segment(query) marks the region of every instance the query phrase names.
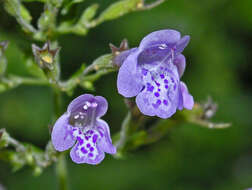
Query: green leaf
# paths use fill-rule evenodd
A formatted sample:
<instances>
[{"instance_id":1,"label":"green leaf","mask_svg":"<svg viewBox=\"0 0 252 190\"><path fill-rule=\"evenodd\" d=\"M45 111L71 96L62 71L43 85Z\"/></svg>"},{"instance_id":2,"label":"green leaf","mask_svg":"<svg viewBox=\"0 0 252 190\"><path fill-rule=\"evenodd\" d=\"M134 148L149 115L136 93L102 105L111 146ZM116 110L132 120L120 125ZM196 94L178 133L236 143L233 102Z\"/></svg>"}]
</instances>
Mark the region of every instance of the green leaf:
<instances>
[{"instance_id":1,"label":"green leaf","mask_svg":"<svg viewBox=\"0 0 252 190\"><path fill-rule=\"evenodd\" d=\"M8 89L5 84L1 83L0 84L0 93L1 93L7 90Z\"/></svg>"},{"instance_id":2,"label":"green leaf","mask_svg":"<svg viewBox=\"0 0 252 190\"><path fill-rule=\"evenodd\" d=\"M28 10L23 6L19 0L4 0L4 7L7 12L11 15L15 17L17 21L21 26L24 31L26 32L35 33L36 31L36 29L30 24L31 18L31 16Z\"/></svg>"},{"instance_id":3,"label":"green leaf","mask_svg":"<svg viewBox=\"0 0 252 190\"><path fill-rule=\"evenodd\" d=\"M88 7L88 8L84 10L81 16L79 21L77 22L80 23L84 23L84 24L89 22L95 15L99 7L99 5L98 4L94 4Z\"/></svg>"},{"instance_id":4,"label":"green leaf","mask_svg":"<svg viewBox=\"0 0 252 190\"><path fill-rule=\"evenodd\" d=\"M54 26L54 13L48 9L46 9L42 14L39 19L38 22L38 28L43 31L49 30L47 29L49 28L53 28Z\"/></svg>"},{"instance_id":5,"label":"green leaf","mask_svg":"<svg viewBox=\"0 0 252 190\"><path fill-rule=\"evenodd\" d=\"M32 17L29 12L26 8L26 7L21 4L20 5L20 15L23 19L29 23L31 22L32 18Z\"/></svg>"},{"instance_id":6,"label":"green leaf","mask_svg":"<svg viewBox=\"0 0 252 190\"><path fill-rule=\"evenodd\" d=\"M5 3L4 6L5 10L11 15L17 17L15 16L19 16L20 11L19 10L20 6L20 2L17 0L7 0L3 2Z\"/></svg>"},{"instance_id":7,"label":"green leaf","mask_svg":"<svg viewBox=\"0 0 252 190\"><path fill-rule=\"evenodd\" d=\"M73 74L71 78L73 78L71 79L77 78L81 76L86 67L85 63L84 65L83 63L80 68Z\"/></svg>"},{"instance_id":8,"label":"green leaf","mask_svg":"<svg viewBox=\"0 0 252 190\"><path fill-rule=\"evenodd\" d=\"M88 81L81 81L80 84L81 87L88 90L93 91L95 90L95 88L92 82Z\"/></svg>"},{"instance_id":9,"label":"green leaf","mask_svg":"<svg viewBox=\"0 0 252 190\"><path fill-rule=\"evenodd\" d=\"M84 0L72 0L68 1L67 3L65 3L64 7L61 11L62 16L63 15L66 15L74 4L78 4L79 3L84 2Z\"/></svg>"},{"instance_id":10,"label":"green leaf","mask_svg":"<svg viewBox=\"0 0 252 190\"><path fill-rule=\"evenodd\" d=\"M95 22L96 22L96 24L100 23L104 21L115 19L128 13L131 11L132 11L136 10L139 4L142 4L143 1L141 0L122 0L120 1L115 3L110 6L105 10L104 10Z\"/></svg>"},{"instance_id":11,"label":"green leaf","mask_svg":"<svg viewBox=\"0 0 252 190\"><path fill-rule=\"evenodd\" d=\"M44 3L48 0L22 0L22 2L39 2Z\"/></svg>"}]
</instances>

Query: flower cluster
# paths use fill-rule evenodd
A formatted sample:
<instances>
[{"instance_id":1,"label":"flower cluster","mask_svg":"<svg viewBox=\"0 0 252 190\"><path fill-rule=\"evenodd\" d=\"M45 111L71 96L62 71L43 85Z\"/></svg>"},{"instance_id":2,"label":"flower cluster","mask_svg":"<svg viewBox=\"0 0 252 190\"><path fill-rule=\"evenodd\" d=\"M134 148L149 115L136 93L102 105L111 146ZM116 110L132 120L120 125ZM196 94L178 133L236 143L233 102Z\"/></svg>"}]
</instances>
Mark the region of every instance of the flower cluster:
<instances>
[{"instance_id":1,"label":"flower cluster","mask_svg":"<svg viewBox=\"0 0 252 190\"><path fill-rule=\"evenodd\" d=\"M188 35L181 38L180 33L174 30L160 30L147 35L140 43L139 47L130 49L119 53L114 59L115 64L120 67L117 81L117 85L119 93L127 98L136 96L136 103L142 113L151 116L157 116L161 118L168 118L174 114L177 109L192 109L194 102L193 98L189 93L186 85L180 79L184 72L186 63L185 58L181 53L188 43L190 39ZM116 154L116 149L112 143L108 124L99 118L106 113L108 106L107 102L102 96L95 96L88 94L84 94L73 100L69 105L66 112L55 123L52 133L52 142L56 150L60 151L64 151L72 147L70 155L74 162L78 163L99 164L104 158L104 152L111 154Z\"/></svg>"},{"instance_id":2,"label":"flower cluster","mask_svg":"<svg viewBox=\"0 0 252 190\"><path fill-rule=\"evenodd\" d=\"M121 58L117 58L118 62L115 64L121 65L118 76L117 83L118 92L125 97L128 98L136 96L136 104L142 113L149 116L157 116L161 118L169 118L175 113L178 108L180 110L184 108L192 109L194 102L193 98L189 93L186 85L180 79L184 72L186 63L185 58L182 54L182 52L187 45L191 37L187 36L181 37L180 32L173 30L160 30L147 35L140 43L139 47L129 50L123 54Z\"/></svg>"},{"instance_id":3,"label":"flower cluster","mask_svg":"<svg viewBox=\"0 0 252 190\"><path fill-rule=\"evenodd\" d=\"M107 112L108 104L106 99L100 96L94 96L90 94L85 94L78 97L71 102L67 108L67 112L62 115L56 122L53 128L52 135L52 142L54 146L57 151L64 151L72 147L70 154L72 159L75 163L79 163L98 164L103 160L105 155L104 152L111 154L116 154L116 149L113 145L110 136L110 130L108 124L103 120L99 118Z\"/></svg>"}]
</instances>

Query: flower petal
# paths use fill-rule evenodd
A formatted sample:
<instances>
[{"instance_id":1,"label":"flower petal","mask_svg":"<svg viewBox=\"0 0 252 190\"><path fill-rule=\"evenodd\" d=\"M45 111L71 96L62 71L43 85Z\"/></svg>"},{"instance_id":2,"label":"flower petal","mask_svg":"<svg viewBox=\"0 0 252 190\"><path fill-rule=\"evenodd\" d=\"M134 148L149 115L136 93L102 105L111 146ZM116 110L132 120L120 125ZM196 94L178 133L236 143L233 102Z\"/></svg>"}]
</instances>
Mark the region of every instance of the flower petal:
<instances>
[{"instance_id":1,"label":"flower petal","mask_svg":"<svg viewBox=\"0 0 252 190\"><path fill-rule=\"evenodd\" d=\"M108 125L105 121L101 120L98 120L96 124L97 125L96 127L99 132L101 136L101 140L99 142L99 146L101 149L102 150L107 153L111 154L115 154L116 152L116 148L113 146L112 141L110 135L110 130Z\"/></svg>"},{"instance_id":2,"label":"flower petal","mask_svg":"<svg viewBox=\"0 0 252 190\"><path fill-rule=\"evenodd\" d=\"M79 96L72 101L69 105L67 109L68 114L69 113L74 112L84 105L86 103L84 102L90 101L94 99L94 96L91 94L85 94L80 96Z\"/></svg>"},{"instance_id":3,"label":"flower petal","mask_svg":"<svg viewBox=\"0 0 252 190\"><path fill-rule=\"evenodd\" d=\"M191 110L192 109L194 105L194 101L193 97L188 91L188 89L185 83L184 82L180 82L180 86L183 98L183 104L184 108Z\"/></svg>"},{"instance_id":4,"label":"flower petal","mask_svg":"<svg viewBox=\"0 0 252 190\"><path fill-rule=\"evenodd\" d=\"M108 107L108 103L106 99L104 97L100 96L95 96L96 103L98 104L96 111L96 117L100 117L104 115L105 115L105 114L107 111Z\"/></svg>"},{"instance_id":5,"label":"flower petal","mask_svg":"<svg viewBox=\"0 0 252 190\"><path fill-rule=\"evenodd\" d=\"M85 132L79 131L77 134L77 139L78 143L73 147L70 153L70 155L72 159L74 162L79 164L80 163L97 164L101 162L104 158L104 152L98 145L100 142L102 137L98 131L98 130L93 129L89 128L91 129L86 129Z\"/></svg>"},{"instance_id":6,"label":"flower petal","mask_svg":"<svg viewBox=\"0 0 252 190\"><path fill-rule=\"evenodd\" d=\"M176 47L176 51L177 53L181 53L188 44L190 40L190 36L187 35L183 37L177 42Z\"/></svg>"},{"instance_id":7,"label":"flower petal","mask_svg":"<svg viewBox=\"0 0 252 190\"><path fill-rule=\"evenodd\" d=\"M153 116L155 115L161 118L167 118L171 116L175 113L179 103L179 90L178 86L180 80L176 78L174 74L166 72L162 74L157 74L156 73L155 78L153 74L154 73L148 72L146 76L143 80L146 83L145 88L142 92L137 95L136 99L136 103L141 112L146 115ZM164 67L163 70L165 69Z\"/></svg>"},{"instance_id":8,"label":"flower petal","mask_svg":"<svg viewBox=\"0 0 252 190\"><path fill-rule=\"evenodd\" d=\"M113 60L115 65L119 66L117 67L121 67L121 66L126 59L129 55L137 50L137 48L131 48L133 49L126 50L120 53L119 55L115 56L114 60Z\"/></svg>"},{"instance_id":9,"label":"flower petal","mask_svg":"<svg viewBox=\"0 0 252 190\"><path fill-rule=\"evenodd\" d=\"M76 98L69 104L68 109L67 108L68 113L72 113L80 111L84 111L83 108L84 105L90 104L89 107L86 108L96 109L95 115L96 117L100 117L104 115L107 111L108 107L108 104L105 98L101 96L94 96L91 94L85 94ZM90 112L92 115L92 111L88 111L87 113L91 118ZM92 102L95 105L93 106L92 107Z\"/></svg>"},{"instance_id":10,"label":"flower petal","mask_svg":"<svg viewBox=\"0 0 252 190\"><path fill-rule=\"evenodd\" d=\"M94 156L93 153L85 153L86 151L87 150L82 148L85 148L78 143L71 149L70 156L72 160L72 161L78 164L86 163L89 164L96 165L98 164L103 160L105 156L104 152L99 150L100 149L96 149L98 154Z\"/></svg>"},{"instance_id":11,"label":"flower petal","mask_svg":"<svg viewBox=\"0 0 252 190\"><path fill-rule=\"evenodd\" d=\"M139 55L138 58L138 65L147 64L151 67L155 66L157 64L161 64L161 62L165 62L166 61L172 57L172 51L173 51L170 47L166 46L152 46L152 47L144 49Z\"/></svg>"},{"instance_id":12,"label":"flower petal","mask_svg":"<svg viewBox=\"0 0 252 190\"><path fill-rule=\"evenodd\" d=\"M186 65L186 60L184 56L185 55L179 54L178 54L175 59L174 62L174 63L176 66L178 70L179 76L182 77L183 73L184 73Z\"/></svg>"},{"instance_id":13,"label":"flower petal","mask_svg":"<svg viewBox=\"0 0 252 190\"><path fill-rule=\"evenodd\" d=\"M53 128L52 134L51 135L52 143L54 147L57 151L64 151L68 149L73 146L76 140L76 139L72 134L72 127L68 124L69 116L68 114L63 114L56 122Z\"/></svg>"},{"instance_id":14,"label":"flower petal","mask_svg":"<svg viewBox=\"0 0 252 190\"><path fill-rule=\"evenodd\" d=\"M142 49L149 48L151 46L164 44L168 46L172 46L176 44L180 39L180 33L178 31L174 30L169 30L170 29L166 30L162 30L156 31L151 33L145 37L143 39L140 44L139 48Z\"/></svg>"},{"instance_id":15,"label":"flower petal","mask_svg":"<svg viewBox=\"0 0 252 190\"><path fill-rule=\"evenodd\" d=\"M118 91L120 94L126 97L133 97L137 95L141 90L143 87L142 83L141 82L141 77L137 71L137 58L140 52L138 51L136 51L128 56L119 70L117 81L117 85Z\"/></svg>"}]
</instances>

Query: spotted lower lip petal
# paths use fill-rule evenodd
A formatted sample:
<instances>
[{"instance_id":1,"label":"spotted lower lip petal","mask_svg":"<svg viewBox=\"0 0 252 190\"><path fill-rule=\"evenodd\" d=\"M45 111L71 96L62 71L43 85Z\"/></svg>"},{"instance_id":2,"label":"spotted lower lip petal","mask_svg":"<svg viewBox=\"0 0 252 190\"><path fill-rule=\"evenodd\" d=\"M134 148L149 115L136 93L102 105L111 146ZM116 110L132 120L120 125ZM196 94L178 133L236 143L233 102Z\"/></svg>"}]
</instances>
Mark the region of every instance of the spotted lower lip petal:
<instances>
[{"instance_id":1,"label":"spotted lower lip petal","mask_svg":"<svg viewBox=\"0 0 252 190\"><path fill-rule=\"evenodd\" d=\"M76 163L98 164L103 160L105 156L104 152L112 154L116 153L116 150L112 143L110 135L109 128L106 122L99 118L106 113L107 107L107 103L106 99L100 96L94 96L90 94L85 94L80 96L75 99L69 104L67 113L61 116L56 122L53 128L52 135L52 142L56 150L61 151L67 150L72 147L70 154L72 160Z\"/></svg>"}]
</instances>

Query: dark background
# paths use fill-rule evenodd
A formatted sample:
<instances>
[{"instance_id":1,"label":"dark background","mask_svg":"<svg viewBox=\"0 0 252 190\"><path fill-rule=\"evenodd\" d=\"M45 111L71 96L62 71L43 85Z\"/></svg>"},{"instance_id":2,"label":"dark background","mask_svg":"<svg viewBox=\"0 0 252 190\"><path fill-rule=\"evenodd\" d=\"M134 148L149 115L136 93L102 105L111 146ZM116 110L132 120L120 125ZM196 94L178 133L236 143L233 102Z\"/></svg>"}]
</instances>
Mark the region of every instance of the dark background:
<instances>
[{"instance_id":1,"label":"dark background","mask_svg":"<svg viewBox=\"0 0 252 190\"><path fill-rule=\"evenodd\" d=\"M190 91L197 102L203 102L209 95L218 103L219 109L213 120L218 121L231 122L233 127L222 130L214 130L192 125L175 126L166 137L159 142L132 152L125 160L115 160L109 154L99 166L79 165L72 163L68 156L69 181L73 189L90 189L151 190L155 189L188 190L237 190L252 187L252 117L251 113L252 101L251 68L252 56L252 0L169 0L158 7L149 11L131 13L116 20L104 23L93 29L84 37L72 35L65 35L60 37L62 70L63 78L67 78L84 62L89 64L97 57L110 51L108 45L111 42L118 45L123 38L128 38L131 47L137 46L145 35L156 30L170 28L178 30L184 35L191 35L191 42L184 52L187 59L187 68L182 80L186 82ZM52 110L52 91L46 87L22 86L0 95L0 128L5 127L11 135L20 140L30 142L43 148L49 139L48 126L51 120ZM9 63L8 68L8 73L26 74L23 64L24 56L23 51L31 53L30 43L34 42L23 35L14 18L7 15L0 4L0 40L7 40L11 42L6 52ZM41 176L37 177L32 176L32 171L28 167L15 173L11 173L11 167L5 163L0 162L0 183L4 184L8 190L29 190L56 189L57 184L53 166L49 167ZM119 131L121 122L127 111L122 98L117 92L116 85L116 74L111 74L96 82L96 94L106 97L110 104L108 113L104 118L110 125L112 133ZM28 3L28 7L35 19L39 16L43 8L41 3ZM89 0L74 8L74 14L78 14L93 1ZM101 11L113 1L99 0ZM77 89L74 97L87 92L81 89ZM65 106L72 98L65 96Z\"/></svg>"}]
</instances>

